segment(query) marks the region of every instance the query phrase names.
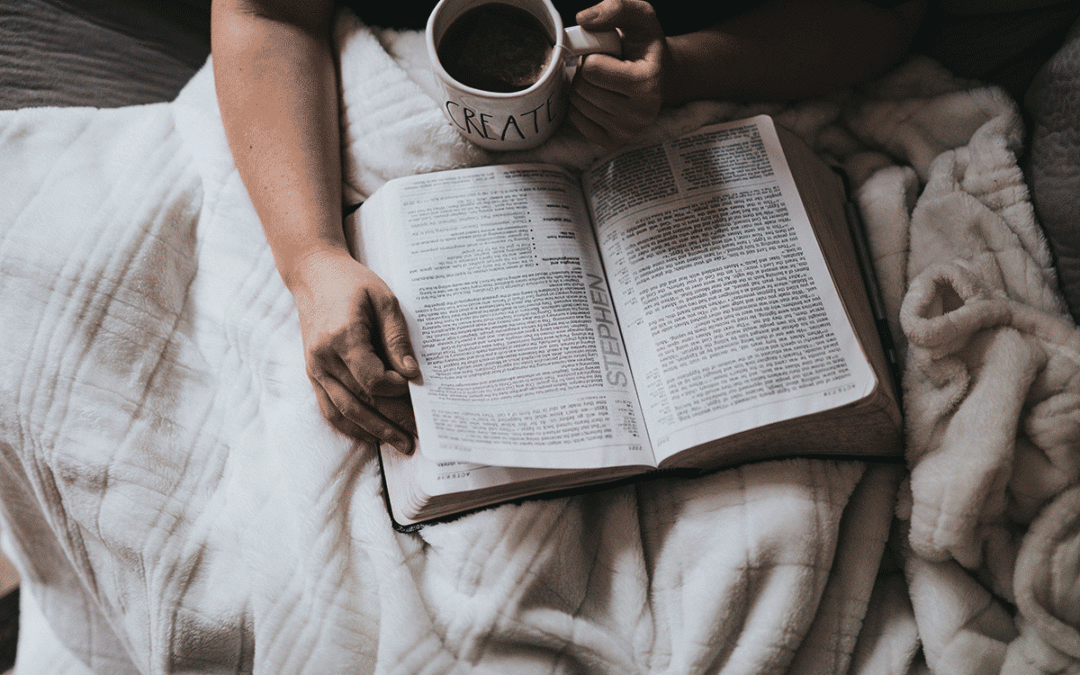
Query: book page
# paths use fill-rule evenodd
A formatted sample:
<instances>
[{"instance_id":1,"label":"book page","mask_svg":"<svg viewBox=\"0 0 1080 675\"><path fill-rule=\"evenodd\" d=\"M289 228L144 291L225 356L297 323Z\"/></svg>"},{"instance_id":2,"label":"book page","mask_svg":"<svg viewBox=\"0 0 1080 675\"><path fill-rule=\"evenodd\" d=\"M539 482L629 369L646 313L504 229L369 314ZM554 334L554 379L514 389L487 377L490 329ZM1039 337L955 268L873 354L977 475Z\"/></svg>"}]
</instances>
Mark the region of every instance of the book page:
<instances>
[{"instance_id":1,"label":"book page","mask_svg":"<svg viewBox=\"0 0 1080 675\"><path fill-rule=\"evenodd\" d=\"M570 468L652 464L621 339L576 176L542 165L516 165L435 173L396 180L361 208L360 217L365 261L393 288L407 317L423 380L410 387L423 454L436 462L456 461L505 467Z\"/></svg>"},{"instance_id":2,"label":"book page","mask_svg":"<svg viewBox=\"0 0 1080 675\"><path fill-rule=\"evenodd\" d=\"M406 457L384 444L381 450L392 501L398 502L395 506L395 516L401 521L406 520L411 510L422 509L425 505L411 504L408 500L413 495L403 481L403 477L409 476L428 499L441 496L488 489L501 486L512 486L523 482L554 478L579 471L575 469L538 469L518 467L503 467L450 460L446 461L437 461L427 458L422 451Z\"/></svg>"},{"instance_id":3,"label":"book page","mask_svg":"<svg viewBox=\"0 0 1080 675\"><path fill-rule=\"evenodd\" d=\"M520 483L525 480L543 477L552 477L572 473L575 469L535 469L520 467L504 467L456 461L431 461L424 458L423 462L418 464L417 480L427 494L435 495L470 491L497 485Z\"/></svg>"},{"instance_id":4,"label":"book page","mask_svg":"<svg viewBox=\"0 0 1080 675\"><path fill-rule=\"evenodd\" d=\"M398 525L409 525L463 512L488 505L540 494L551 494L601 482L605 483L639 474L641 467L628 466L599 469L539 469L515 467L501 467L453 461L438 462L425 458L421 452L407 457L384 445L380 450L392 514Z\"/></svg>"},{"instance_id":5,"label":"book page","mask_svg":"<svg viewBox=\"0 0 1080 675\"><path fill-rule=\"evenodd\" d=\"M845 314L789 171L770 118L762 117L708 128L682 139L620 153L584 176L600 245L657 461L699 443L860 399L873 388L874 378Z\"/></svg>"}]
</instances>

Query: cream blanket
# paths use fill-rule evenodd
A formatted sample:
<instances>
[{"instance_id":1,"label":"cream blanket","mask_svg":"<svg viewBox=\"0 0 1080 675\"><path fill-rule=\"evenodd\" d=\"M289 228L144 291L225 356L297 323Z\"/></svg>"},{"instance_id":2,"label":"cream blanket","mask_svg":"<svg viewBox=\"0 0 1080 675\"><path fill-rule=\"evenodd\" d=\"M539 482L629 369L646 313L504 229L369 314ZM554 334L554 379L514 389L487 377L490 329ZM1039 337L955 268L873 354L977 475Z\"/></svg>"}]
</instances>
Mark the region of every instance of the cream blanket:
<instances>
[{"instance_id":1,"label":"cream blanket","mask_svg":"<svg viewBox=\"0 0 1080 675\"><path fill-rule=\"evenodd\" d=\"M703 102L665 113L653 133L670 136L715 121L769 111L854 176L897 336L903 326L911 480L896 467L804 460L764 463L692 480L657 480L583 496L503 506L407 535L393 532L384 509L374 454L334 434L321 419L305 378L296 315L227 150L207 66L172 103L114 110L44 109L0 113L0 419L0 482L6 549L21 569L24 601L17 673L334 672L843 673L956 672L1076 672L1080 663L1080 545L1078 333L1064 318L1051 266L1015 162L1021 130L1012 103L998 92L958 83L927 61L914 61L866 89L833 99L770 107ZM568 128L538 152L493 158L460 141L431 100L419 35L370 31L346 15L339 22L348 193L359 200L392 176L497 160L542 159L581 167L596 153Z\"/></svg>"}]
</instances>

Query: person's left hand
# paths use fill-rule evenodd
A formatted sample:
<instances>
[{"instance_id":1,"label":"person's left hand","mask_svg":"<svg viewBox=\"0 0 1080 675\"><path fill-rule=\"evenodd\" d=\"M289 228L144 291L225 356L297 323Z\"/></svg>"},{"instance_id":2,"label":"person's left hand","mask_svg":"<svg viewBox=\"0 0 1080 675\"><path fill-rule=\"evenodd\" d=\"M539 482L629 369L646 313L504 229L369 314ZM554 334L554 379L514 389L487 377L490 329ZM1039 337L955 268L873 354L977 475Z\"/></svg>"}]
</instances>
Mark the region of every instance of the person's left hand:
<instances>
[{"instance_id":1,"label":"person's left hand","mask_svg":"<svg viewBox=\"0 0 1080 675\"><path fill-rule=\"evenodd\" d=\"M579 26L589 31L619 30L622 37L622 59L602 54L593 54L586 57L576 73L570 96L569 120L589 140L609 150L615 150L637 136L655 121L663 102L664 80L671 63L671 55L662 29L651 4L642 0L605 0L577 14Z\"/></svg>"}]
</instances>

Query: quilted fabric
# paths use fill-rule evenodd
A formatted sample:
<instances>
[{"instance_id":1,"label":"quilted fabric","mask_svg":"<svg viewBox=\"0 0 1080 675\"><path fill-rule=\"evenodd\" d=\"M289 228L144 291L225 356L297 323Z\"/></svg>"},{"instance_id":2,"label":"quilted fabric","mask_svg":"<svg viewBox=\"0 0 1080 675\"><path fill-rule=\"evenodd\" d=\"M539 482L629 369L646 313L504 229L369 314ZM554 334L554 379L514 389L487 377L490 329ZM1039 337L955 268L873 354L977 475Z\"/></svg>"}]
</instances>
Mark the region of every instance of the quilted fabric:
<instances>
[{"instance_id":1,"label":"quilted fabric","mask_svg":"<svg viewBox=\"0 0 1080 675\"><path fill-rule=\"evenodd\" d=\"M116 109L25 110L0 114L0 221L0 489L6 546L23 575L26 618L17 673L287 672L762 673L1042 672L1075 668L1077 547L1075 496L1076 426L1043 423L1030 406L1075 401L1075 332L1052 285L1049 255L1015 165L1020 120L1012 103L996 89L969 88L927 61L915 60L857 93L787 106L698 103L665 113L653 135L674 135L709 122L769 111L852 175L905 359L912 473L894 522L900 471L894 467L811 460L761 463L693 480L661 479L575 497L502 506L405 535L390 528L373 451L336 435L321 419L304 375L296 314L227 149L207 66L171 104ZM359 199L395 174L496 160L471 149L441 122L427 88L417 34L371 31L348 16L338 26L348 189ZM566 128L548 145L527 157L578 165L596 153ZM1002 389L988 456L964 454L989 446L978 423L981 395ZM993 335L1029 358L1013 362L986 350ZM969 334L948 328L988 308ZM939 279L957 279L955 294L933 295ZM946 340L919 321L939 319Z\"/></svg>"},{"instance_id":2,"label":"quilted fabric","mask_svg":"<svg viewBox=\"0 0 1080 675\"><path fill-rule=\"evenodd\" d=\"M0 367L3 509L10 550L23 574L29 617L19 672L54 672L58 665L95 673L236 672L693 672L725 667L734 672L782 672L794 661L843 665L849 660L886 537L897 476L886 468L867 470L859 463L794 461L753 466L692 481L665 480L579 497L499 507L409 536L393 532L384 506L374 453L335 434L321 419L304 375L295 311L228 154L207 68L174 104L115 109L29 109L2 116L3 179L17 187L3 196L2 282L4 337ZM59 641L69 659L35 659Z\"/></svg>"}]
</instances>

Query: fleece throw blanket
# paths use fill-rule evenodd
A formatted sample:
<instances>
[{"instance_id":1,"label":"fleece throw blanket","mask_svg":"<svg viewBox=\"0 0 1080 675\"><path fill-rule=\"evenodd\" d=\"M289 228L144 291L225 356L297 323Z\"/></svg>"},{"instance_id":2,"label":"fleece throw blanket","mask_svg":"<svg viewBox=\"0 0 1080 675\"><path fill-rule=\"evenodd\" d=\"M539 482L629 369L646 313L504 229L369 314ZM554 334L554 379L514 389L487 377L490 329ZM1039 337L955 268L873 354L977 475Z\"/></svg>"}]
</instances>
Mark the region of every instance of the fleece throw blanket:
<instances>
[{"instance_id":1,"label":"fleece throw blanket","mask_svg":"<svg viewBox=\"0 0 1080 675\"><path fill-rule=\"evenodd\" d=\"M574 497L501 506L405 535L390 528L373 451L337 435L322 421L304 374L297 318L227 149L207 65L172 104L116 109L32 109L0 114L0 404L0 489L5 549L21 569L23 607L17 673L448 673L739 673L1076 672L1080 665L1080 492L1078 474L1080 335L1064 313L1052 266L1016 164L1022 131L1013 103L998 91L958 81L928 61L915 60L866 87L832 98L771 107L708 101L665 112L650 136L671 136L707 123L768 111L852 176L903 355L910 473L898 467L807 459L755 464L692 480L663 479ZM439 117L418 33L374 32L347 14L338 23L347 193L358 201L393 176L493 161L539 159L583 167L598 153L568 128L541 149L516 156L491 156L465 143Z\"/></svg>"}]
</instances>

